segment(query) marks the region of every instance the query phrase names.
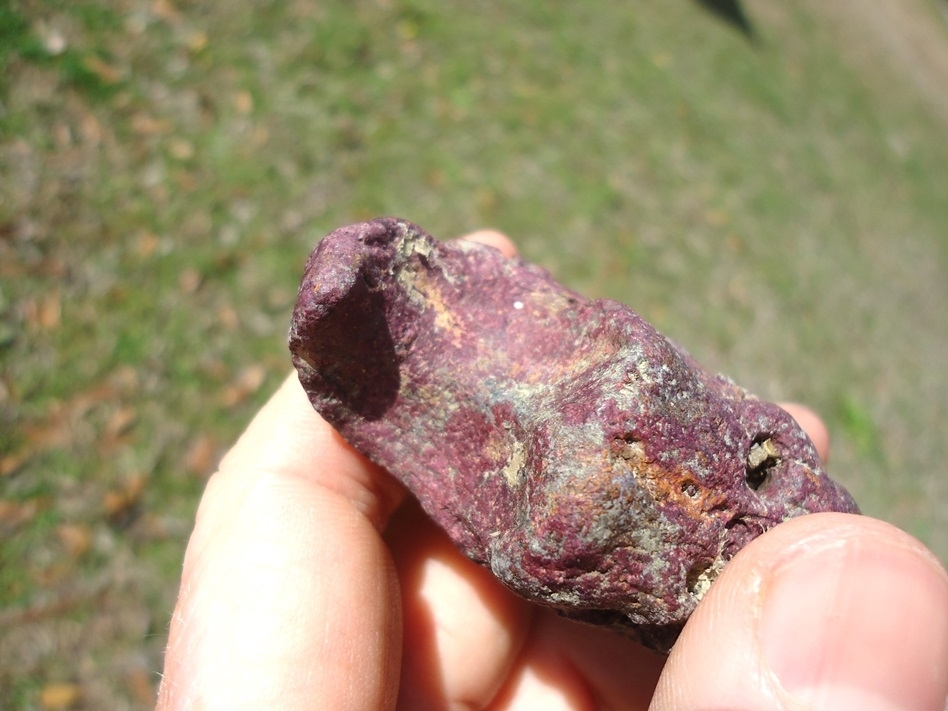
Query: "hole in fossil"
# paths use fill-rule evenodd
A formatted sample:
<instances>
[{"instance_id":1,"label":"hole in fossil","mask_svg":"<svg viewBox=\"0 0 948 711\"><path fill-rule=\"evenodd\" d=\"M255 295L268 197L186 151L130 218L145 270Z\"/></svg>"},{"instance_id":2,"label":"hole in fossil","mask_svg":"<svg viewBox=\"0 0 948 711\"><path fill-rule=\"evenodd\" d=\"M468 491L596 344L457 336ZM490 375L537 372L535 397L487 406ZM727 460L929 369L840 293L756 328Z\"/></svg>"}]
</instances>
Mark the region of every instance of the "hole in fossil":
<instances>
[{"instance_id":1,"label":"hole in fossil","mask_svg":"<svg viewBox=\"0 0 948 711\"><path fill-rule=\"evenodd\" d=\"M700 490L697 484L693 481L688 480L681 483L680 489L683 494L693 499L698 497Z\"/></svg>"},{"instance_id":2,"label":"hole in fossil","mask_svg":"<svg viewBox=\"0 0 948 711\"><path fill-rule=\"evenodd\" d=\"M748 453L746 461L745 480L749 488L758 492L769 480L770 471L779 461L778 451L774 442L769 434L762 434L755 438Z\"/></svg>"},{"instance_id":3,"label":"hole in fossil","mask_svg":"<svg viewBox=\"0 0 948 711\"><path fill-rule=\"evenodd\" d=\"M719 573L722 567L718 561L699 561L692 566L688 572L686 582L688 592L700 601L711 586L712 583Z\"/></svg>"},{"instance_id":4,"label":"hole in fossil","mask_svg":"<svg viewBox=\"0 0 948 711\"><path fill-rule=\"evenodd\" d=\"M619 457L628 461L635 461L642 462L645 458L645 452L644 445L633 434L629 433L621 437L617 437L615 441L615 450Z\"/></svg>"}]
</instances>

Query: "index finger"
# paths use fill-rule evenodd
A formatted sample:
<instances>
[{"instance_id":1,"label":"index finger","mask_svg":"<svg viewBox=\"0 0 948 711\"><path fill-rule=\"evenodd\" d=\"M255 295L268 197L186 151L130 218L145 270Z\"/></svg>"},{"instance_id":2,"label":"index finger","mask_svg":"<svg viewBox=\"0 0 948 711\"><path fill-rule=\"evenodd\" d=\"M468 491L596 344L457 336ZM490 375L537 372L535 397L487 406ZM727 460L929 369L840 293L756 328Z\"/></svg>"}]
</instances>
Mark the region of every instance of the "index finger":
<instances>
[{"instance_id":1,"label":"index finger","mask_svg":"<svg viewBox=\"0 0 948 711\"><path fill-rule=\"evenodd\" d=\"M185 559L180 596L172 619L158 709L192 708L380 708L393 703L399 669L400 631L397 582L389 554L378 532L401 497L401 488L386 474L356 453L313 411L295 375L286 380L229 453L207 487Z\"/></svg>"}]
</instances>

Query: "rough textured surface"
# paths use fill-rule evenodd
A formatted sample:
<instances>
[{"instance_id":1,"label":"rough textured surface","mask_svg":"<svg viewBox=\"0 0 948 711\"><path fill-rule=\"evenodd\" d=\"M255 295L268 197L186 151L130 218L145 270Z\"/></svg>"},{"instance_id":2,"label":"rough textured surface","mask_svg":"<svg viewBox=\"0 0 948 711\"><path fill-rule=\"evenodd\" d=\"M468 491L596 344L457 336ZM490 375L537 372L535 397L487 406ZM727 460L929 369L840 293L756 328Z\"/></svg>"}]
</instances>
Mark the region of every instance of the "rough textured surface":
<instances>
[{"instance_id":1,"label":"rough textured surface","mask_svg":"<svg viewBox=\"0 0 948 711\"><path fill-rule=\"evenodd\" d=\"M849 495L827 477L811 441L781 408L753 397L726 378L707 371L630 309L607 300L590 301L557 284L544 270L474 243L441 244L410 222L385 218L336 230L319 244L306 265L290 333L292 358L313 405L353 446L399 478L466 555L490 568L499 579L523 597L554 607L570 617L621 628L654 649L666 652L713 579L743 545L786 518L817 511L857 511Z\"/></svg>"}]
</instances>

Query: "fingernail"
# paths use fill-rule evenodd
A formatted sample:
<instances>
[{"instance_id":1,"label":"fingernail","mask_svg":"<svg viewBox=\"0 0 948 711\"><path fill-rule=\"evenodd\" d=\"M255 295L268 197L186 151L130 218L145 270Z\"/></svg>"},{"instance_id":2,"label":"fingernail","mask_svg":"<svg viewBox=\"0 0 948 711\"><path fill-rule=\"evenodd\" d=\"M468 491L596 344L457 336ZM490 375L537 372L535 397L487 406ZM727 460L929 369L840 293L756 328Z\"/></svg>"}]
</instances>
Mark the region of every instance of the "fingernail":
<instances>
[{"instance_id":1,"label":"fingernail","mask_svg":"<svg viewBox=\"0 0 948 711\"><path fill-rule=\"evenodd\" d=\"M760 630L763 659L787 692L806 708L816 711L935 711L944 709L948 678L948 611L945 573L914 551L903 546L866 545L856 540L827 542L821 550L801 553L777 569L765 593Z\"/></svg>"}]
</instances>

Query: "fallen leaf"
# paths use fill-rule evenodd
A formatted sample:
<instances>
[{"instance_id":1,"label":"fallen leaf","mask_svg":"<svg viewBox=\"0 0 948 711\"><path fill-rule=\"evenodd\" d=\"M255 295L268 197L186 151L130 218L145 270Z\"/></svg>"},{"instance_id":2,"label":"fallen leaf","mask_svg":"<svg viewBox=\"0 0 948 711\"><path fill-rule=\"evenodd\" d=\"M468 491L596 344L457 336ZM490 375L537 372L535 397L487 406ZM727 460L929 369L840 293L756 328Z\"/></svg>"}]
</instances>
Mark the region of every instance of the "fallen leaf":
<instances>
[{"instance_id":1,"label":"fallen leaf","mask_svg":"<svg viewBox=\"0 0 948 711\"><path fill-rule=\"evenodd\" d=\"M188 448L184 458L184 464L186 471L190 474L198 476L207 476L212 473L218 462L218 445L215 439L206 434L202 434L193 440Z\"/></svg>"},{"instance_id":2,"label":"fallen leaf","mask_svg":"<svg viewBox=\"0 0 948 711\"><path fill-rule=\"evenodd\" d=\"M143 541L158 541L167 540L172 533L172 529L169 525L167 517L160 517L150 512L145 511L135 522L134 535L136 540Z\"/></svg>"},{"instance_id":3,"label":"fallen leaf","mask_svg":"<svg viewBox=\"0 0 948 711\"><path fill-rule=\"evenodd\" d=\"M224 328L231 331L235 329L239 326L239 317L236 311L231 306L223 306L218 309L217 316L219 321Z\"/></svg>"},{"instance_id":4,"label":"fallen leaf","mask_svg":"<svg viewBox=\"0 0 948 711\"><path fill-rule=\"evenodd\" d=\"M39 701L42 708L52 711L67 709L75 705L80 699L82 695L81 687L77 684L65 682L55 682L46 685L41 690L39 696Z\"/></svg>"},{"instance_id":5,"label":"fallen leaf","mask_svg":"<svg viewBox=\"0 0 948 711\"><path fill-rule=\"evenodd\" d=\"M154 704L156 696L156 687L154 683L152 674L146 669L137 667L126 672L124 679L125 684L131 695L141 703L143 707L149 706Z\"/></svg>"},{"instance_id":6,"label":"fallen leaf","mask_svg":"<svg viewBox=\"0 0 948 711\"><path fill-rule=\"evenodd\" d=\"M39 330L48 331L54 330L59 325L61 318L61 297L59 291L54 291L39 298L33 298L26 301L23 308L24 316L27 324Z\"/></svg>"},{"instance_id":7,"label":"fallen leaf","mask_svg":"<svg viewBox=\"0 0 948 711\"><path fill-rule=\"evenodd\" d=\"M131 477L119 488L108 491L103 497L103 507L106 517L112 525L121 528L127 526L136 517L147 480L141 473Z\"/></svg>"},{"instance_id":8,"label":"fallen leaf","mask_svg":"<svg viewBox=\"0 0 948 711\"><path fill-rule=\"evenodd\" d=\"M92 535L90 529L86 526L79 524L61 524L56 529L56 535L61 545L68 555L73 558L79 558L88 551L91 546Z\"/></svg>"},{"instance_id":9,"label":"fallen leaf","mask_svg":"<svg viewBox=\"0 0 948 711\"><path fill-rule=\"evenodd\" d=\"M118 392L128 394L139 394L140 384L139 374L135 367L130 365L126 365L120 367L113 371L109 382L116 388Z\"/></svg>"},{"instance_id":10,"label":"fallen leaf","mask_svg":"<svg viewBox=\"0 0 948 711\"><path fill-rule=\"evenodd\" d=\"M40 303L38 315L39 323L44 330L52 330L58 327L60 323L62 306L60 293L57 290L47 295Z\"/></svg>"},{"instance_id":11,"label":"fallen leaf","mask_svg":"<svg viewBox=\"0 0 948 711\"><path fill-rule=\"evenodd\" d=\"M16 455L30 457L39 452L53 448L66 446L73 440L73 425L83 418L90 409L102 403L117 399L118 393L116 384L106 381L78 393L66 401L55 401L49 407L43 421L23 424L19 429L26 441L26 448Z\"/></svg>"},{"instance_id":12,"label":"fallen leaf","mask_svg":"<svg viewBox=\"0 0 948 711\"><path fill-rule=\"evenodd\" d=\"M151 232L142 232L137 239L137 250L140 257L147 258L154 254L160 243L160 238L155 234Z\"/></svg>"},{"instance_id":13,"label":"fallen leaf","mask_svg":"<svg viewBox=\"0 0 948 711\"><path fill-rule=\"evenodd\" d=\"M182 138L172 138L168 144L168 149L171 156L178 160L186 160L190 159L194 156L195 152L193 144L187 140Z\"/></svg>"},{"instance_id":14,"label":"fallen leaf","mask_svg":"<svg viewBox=\"0 0 948 711\"><path fill-rule=\"evenodd\" d=\"M156 0L152 3L151 10L155 15L169 24L174 25L179 24L182 18L178 9L168 0Z\"/></svg>"},{"instance_id":15,"label":"fallen leaf","mask_svg":"<svg viewBox=\"0 0 948 711\"><path fill-rule=\"evenodd\" d=\"M103 135L103 129L101 124L96 116L90 112L86 111L82 116L81 131L83 138L88 144L97 145L101 143Z\"/></svg>"},{"instance_id":16,"label":"fallen leaf","mask_svg":"<svg viewBox=\"0 0 948 711\"><path fill-rule=\"evenodd\" d=\"M231 407L239 404L252 394L257 391L264 381L266 377L267 371L264 365L256 364L247 367L239 374L236 381L224 390L223 398L223 402L225 406Z\"/></svg>"},{"instance_id":17,"label":"fallen leaf","mask_svg":"<svg viewBox=\"0 0 948 711\"><path fill-rule=\"evenodd\" d=\"M193 267L186 267L180 272L178 280L178 286L181 292L188 295L197 292L203 281L203 277L200 271Z\"/></svg>"},{"instance_id":18,"label":"fallen leaf","mask_svg":"<svg viewBox=\"0 0 948 711\"><path fill-rule=\"evenodd\" d=\"M169 120L162 119L158 119L143 113L138 113L131 118L131 127L133 132L141 136L163 135L169 133L173 127Z\"/></svg>"},{"instance_id":19,"label":"fallen leaf","mask_svg":"<svg viewBox=\"0 0 948 711\"><path fill-rule=\"evenodd\" d=\"M57 588L67 580L74 577L76 572L74 562L63 557L59 557L40 567L30 566L29 569L30 578L34 583L40 587L50 589Z\"/></svg>"},{"instance_id":20,"label":"fallen leaf","mask_svg":"<svg viewBox=\"0 0 948 711\"><path fill-rule=\"evenodd\" d=\"M38 265L37 272L42 275L58 279L64 278L67 274L68 270L68 266L65 260L58 256L50 255L44 257Z\"/></svg>"},{"instance_id":21,"label":"fallen leaf","mask_svg":"<svg viewBox=\"0 0 948 711\"><path fill-rule=\"evenodd\" d=\"M209 37L206 32L201 29L190 34L187 39L187 46L189 51L193 54L197 54L203 51L207 46Z\"/></svg>"},{"instance_id":22,"label":"fallen leaf","mask_svg":"<svg viewBox=\"0 0 948 711\"><path fill-rule=\"evenodd\" d=\"M84 58L82 62L83 66L98 77L102 81L106 84L112 85L117 83L121 78L121 74L120 70L96 55L89 55Z\"/></svg>"},{"instance_id":23,"label":"fallen leaf","mask_svg":"<svg viewBox=\"0 0 948 711\"><path fill-rule=\"evenodd\" d=\"M12 474L17 471L32 458L33 452L26 448L16 452L3 456L0 460L0 477L4 477Z\"/></svg>"},{"instance_id":24,"label":"fallen leaf","mask_svg":"<svg viewBox=\"0 0 948 711\"><path fill-rule=\"evenodd\" d=\"M30 522L34 519L40 508L39 503L35 500L31 500L23 502L4 500L0 500L0 530L7 532L11 532Z\"/></svg>"},{"instance_id":25,"label":"fallen leaf","mask_svg":"<svg viewBox=\"0 0 948 711\"><path fill-rule=\"evenodd\" d=\"M269 131L267 127L262 125L254 128L252 139L255 145L259 147L266 145L270 137Z\"/></svg>"},{"instance_id":26,"label":"fallen leaf","mask_svg":"<svg viewBox=\"0 0 948 711\"><path fill-rule=\"evenodd\" d=\"M175 181L182 191L187 192L193 192L200 184L199 177L190 171L178 171L175 175Z\"/></svg>"},{"instance_id":27,"label":"fallen leaf","mask_svg":"<svg viewBox=\"0 0 948 711\"><path fill-rule=\"evenodd\" d=\"M109 418L105 426L105 433L108 438L117 438L126 433L130 430L137 420L137 412L132 406L122 406L113 413Z\"/></svg>"},{"instance_id":28,"label":"fallen leaf","mask_svg":"<svg viewBox=\"0 0 948 711\"><path fill-rule=\"evenodd\" d=\"M200 368L201 374L207 376L212 380L216 382L222 382L229 379L231 373L229 367L218 357L207 357L201 361Z\"/></svg>"},{"instance_id":29,"label":"fallen leaf","mask_svg":"<svg viewBox=\"0 0 948 711\"><path fill-rule=\"evenodd\" d=\"M235 92L232 101L234 108L238 114L246 115L249 114L253 111L254 103L253 98L250 92L245 90Z\"/></svg>"},{"instance_id":30,"label":"fallen leaf","mask_svg":"<svg viewBox=\"0 0 948 711\"><path fill-rule=\"evenodd\" d=\"M72 143L72 131L68 124L62 123L55 125L52 132L57 143L61 149L69 147Z\"/></svg>"}]
</instances>

